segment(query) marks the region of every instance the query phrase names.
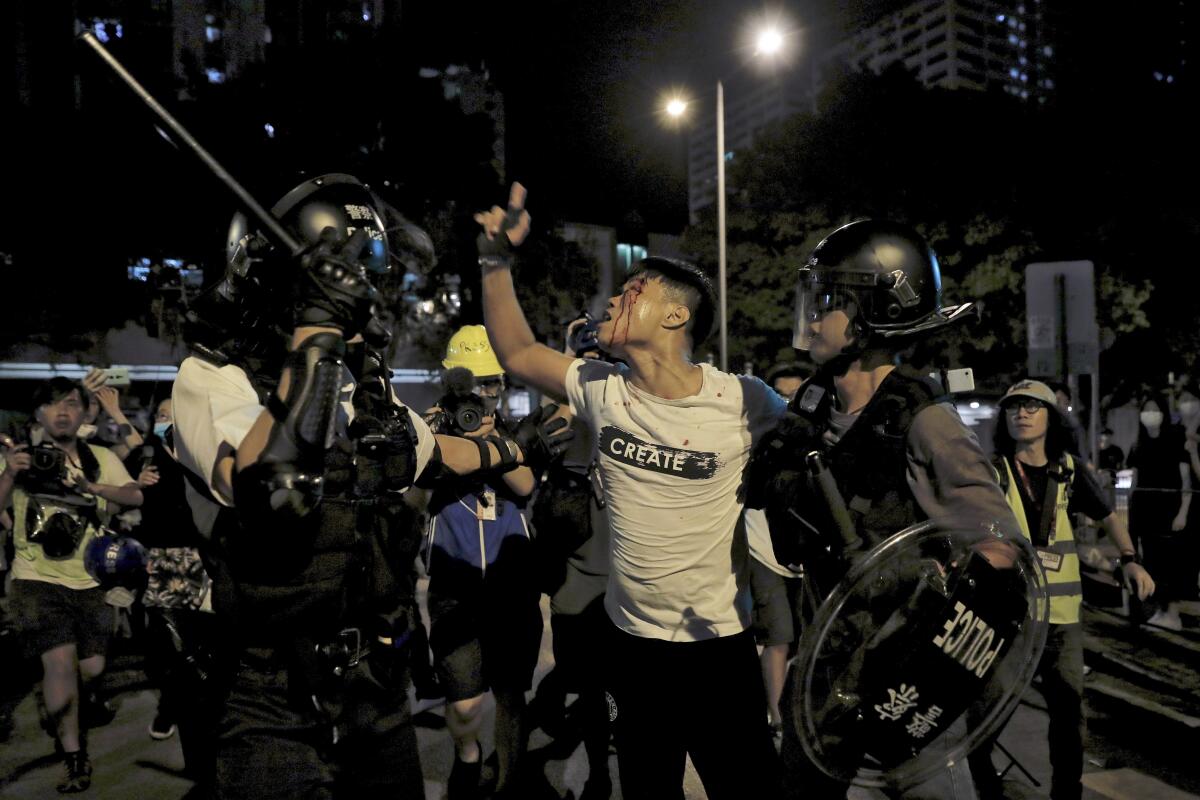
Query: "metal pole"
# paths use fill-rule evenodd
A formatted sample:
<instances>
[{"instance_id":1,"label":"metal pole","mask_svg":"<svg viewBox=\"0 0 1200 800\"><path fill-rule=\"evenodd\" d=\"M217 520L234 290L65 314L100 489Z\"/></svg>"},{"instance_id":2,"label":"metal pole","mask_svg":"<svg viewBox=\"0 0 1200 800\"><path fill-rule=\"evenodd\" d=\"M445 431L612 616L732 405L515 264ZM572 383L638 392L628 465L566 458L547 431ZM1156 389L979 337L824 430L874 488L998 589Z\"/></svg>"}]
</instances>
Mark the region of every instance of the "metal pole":
<instances>
[{"instance_id":1,"label":"metal pole","mask_svg":"<svg viewBox=\"0 0 1200 800\"><path fill-rule=\"evenodd\" d=\"M727 343L726 255L726 205L725 170L724 113L723 88L722 83L717 81L717 116L716 120L717 142L717 183L719 271L718 279L719 289L720 369L728 372Z\"/></svg>"},{"instance_id":2,"label":"metal pole","mask_svg":"<svg viewBox=\"0 0 1200 800\"><path fill-rule=\"evenodd\" d=\"M200 144L100 43L91 32L85 32L79 37L151 111L164 126L169 129L183 146L203 163L216 178L228 188L275 241L296 255L302 251L304 245L298 241Z\"/></svg>"}]
</instances>

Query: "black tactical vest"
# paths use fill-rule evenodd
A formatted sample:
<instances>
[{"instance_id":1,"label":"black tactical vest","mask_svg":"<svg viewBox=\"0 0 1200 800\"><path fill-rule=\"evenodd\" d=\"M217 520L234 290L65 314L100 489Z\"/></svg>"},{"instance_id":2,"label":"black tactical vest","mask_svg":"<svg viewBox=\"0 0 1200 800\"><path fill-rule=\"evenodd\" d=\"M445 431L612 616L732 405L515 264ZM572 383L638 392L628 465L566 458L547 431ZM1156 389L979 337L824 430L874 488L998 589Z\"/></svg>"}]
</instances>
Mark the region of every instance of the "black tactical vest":
<instances>
[{"instance_id":1,"label":"black tactical vest","mask_svg":"<svg viewBox=\"0 0 1200 800\"><path fill-rule=\"evenodd\" d=\"M826 465L832 472L859 535L869 547L925 518L907 483L907 437L913 420L920 411L938 400L928 383L892 371L885 378L856 421L832 447L822 440ZM808 420L821 432L828 430L831 410L835 395L832 378L818 373L793 400L791 410Z\"/></svg>"}]
</instances>

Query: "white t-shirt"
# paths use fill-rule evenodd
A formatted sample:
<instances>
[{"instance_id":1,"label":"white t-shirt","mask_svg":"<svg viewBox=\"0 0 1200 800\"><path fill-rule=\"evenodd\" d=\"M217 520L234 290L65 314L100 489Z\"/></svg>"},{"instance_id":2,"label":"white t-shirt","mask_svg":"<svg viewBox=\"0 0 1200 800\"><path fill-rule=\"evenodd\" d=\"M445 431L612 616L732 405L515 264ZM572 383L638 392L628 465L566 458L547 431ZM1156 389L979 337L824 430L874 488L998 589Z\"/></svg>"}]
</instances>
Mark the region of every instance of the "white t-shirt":
<instances>
[{"instance_id":1,"label":"white t-shirt","mask_svg":"<svg viewBox=\"0 0 1200 800\"><path fill-rule=\"evenodd\" d=\"M570 366L565 383L572 412L588 423L595 435L612 534L611 568L605 604L611 620L622 630L638 636L675 641L695 641L740 633L750 624L745 575L745 542L734 536L743 505L738 496L746 462L757 439L772 428L785 409L784 400L757 378L727 374L704 363L702 389L695 395L673 401L649 395L628 383L628 367L578 359Z\"/></svg>"},{"instance_id":2,"label":"white t-shirt","mask_svg":"<svg viewBox=\"0 0 1200 800\"><path fill-rule=\"evenodd\" d=\"M220 367L198 358L190 357L183 361L173 386L172 397L174 436L178 460L184 467L203 479L213 496L225 505L231 505L231 498L222 497L212 486L213 473L223 444L236 450L264 409L249 379L241 368L233 365ZM433 452L436 440L424 421L409 409L405 408L417 434L417 477L421 474ZM353 419L354 410L350 400L355 385L347 372L347 383L343 388L341 404L346 423ZM393 393L393 401L402 406Z\"/></svg>"},{"instance_id":3,"label":"white t-shirt","mask_svg":"<svg viewBox=\"0 0 1200 800\"><path fill-rule=\"evenodd\" d=\"M802 574L789 569L776 560L768 522L764 510L747 508L744 513L744 521L750 555L757 561L772 571L784 577L795 578Z\"/></svg>"}]
</instances>

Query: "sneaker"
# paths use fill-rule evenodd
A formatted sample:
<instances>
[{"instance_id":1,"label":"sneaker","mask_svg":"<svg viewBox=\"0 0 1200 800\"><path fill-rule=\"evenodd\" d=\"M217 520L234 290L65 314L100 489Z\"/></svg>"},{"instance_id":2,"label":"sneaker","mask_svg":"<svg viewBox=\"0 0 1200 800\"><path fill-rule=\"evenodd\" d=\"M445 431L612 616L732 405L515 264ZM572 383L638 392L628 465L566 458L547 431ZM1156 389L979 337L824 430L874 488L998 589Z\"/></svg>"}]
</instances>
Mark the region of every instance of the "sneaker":
<instances>
[{"instance_id":1,"label":"sneaker","mask_svg":"<svg viewBox=\"0 0 1200 800\"><path fill-rule=\"evenodd\" d=\"M92 771L92 766L85 752L80 751L65 753L64 760L65 776L63 781L58 784L57 789L58 793L76 793L85 791L89 788Z\"/></svg>"},{"instance_id":2,"label":"sneaker","mask_svg":"<svg viewBox=\"0 0 1200 800\"><path fill-rule=\"evenodd\" d=\"M1148 625L1154 626L1173 631L1181 631L1182 625L1180 618L1177 612L1170 612L1159 610L1146 621Z\"/></svg>"},{"instance_id":3,"label":"sneaker","mask_svg":"<svg viewBox=\"0 0 1200 800\"><path fill-rule=\"evenodd\" d=\"M149 734L152 739L159 740L163 740L170 739L177 732L177 726L169 721L160 713L155 716L148 729Z\"/></svg>"}]
</instances>

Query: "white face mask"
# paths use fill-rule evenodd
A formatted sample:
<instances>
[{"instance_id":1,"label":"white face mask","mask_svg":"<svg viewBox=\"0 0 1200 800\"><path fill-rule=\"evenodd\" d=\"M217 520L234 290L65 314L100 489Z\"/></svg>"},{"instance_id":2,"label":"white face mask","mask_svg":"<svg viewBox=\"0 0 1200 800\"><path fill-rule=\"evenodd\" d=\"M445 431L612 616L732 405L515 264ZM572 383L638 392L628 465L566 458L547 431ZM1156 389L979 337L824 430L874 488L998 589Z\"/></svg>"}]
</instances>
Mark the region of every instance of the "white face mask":
<instances>
[{"instance_id":1,"label":"white face mask","mask_svg":"<svg viewBox=\"0 0 1200 800\"><path fill-rule=\"evenodd\" d=\"M1148 428L1157 428L1161 426L1163 421L1163 414L1158 411L1144 411L1140 413L1140 420L1143 425Z\"/></svg>"}]
</instances>

